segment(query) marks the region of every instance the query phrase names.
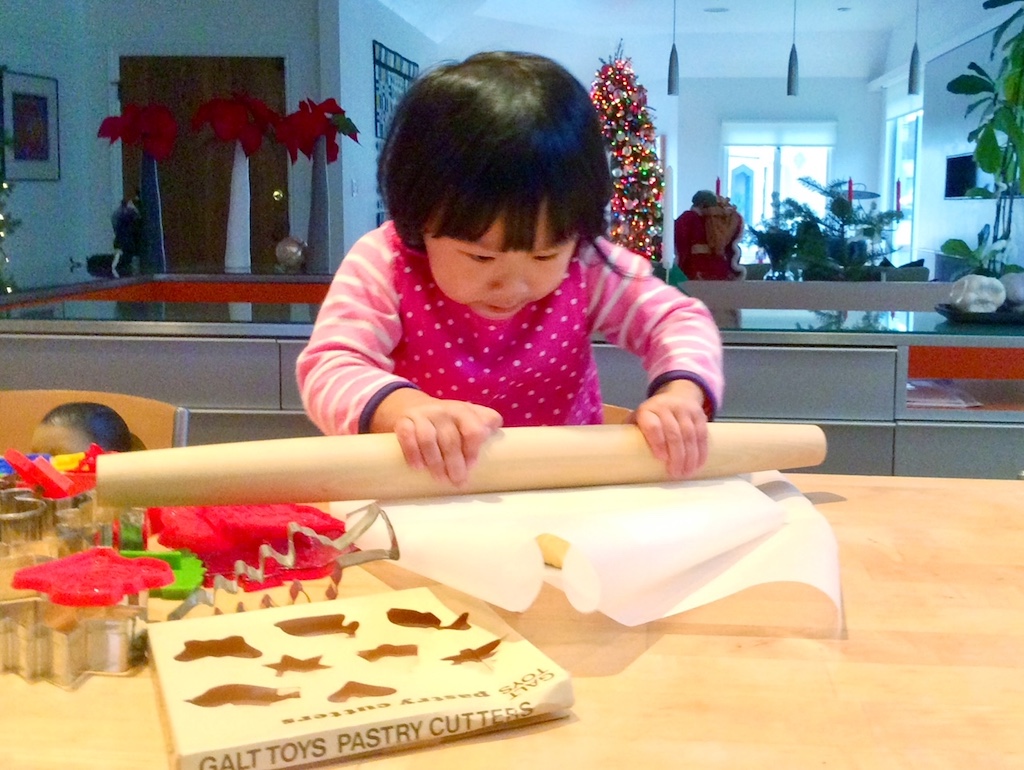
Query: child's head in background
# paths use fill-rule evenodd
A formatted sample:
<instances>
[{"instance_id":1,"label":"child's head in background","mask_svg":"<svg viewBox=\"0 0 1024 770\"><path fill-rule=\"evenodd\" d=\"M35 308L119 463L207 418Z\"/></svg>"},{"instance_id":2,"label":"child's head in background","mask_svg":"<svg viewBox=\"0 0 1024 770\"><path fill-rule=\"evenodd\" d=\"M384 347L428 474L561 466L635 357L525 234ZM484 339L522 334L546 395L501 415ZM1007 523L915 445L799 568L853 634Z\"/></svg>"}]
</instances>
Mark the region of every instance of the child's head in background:
<instances>
[{"instance_id":1,"label":"child's head in background","mask_svg":"<svg viewBox=\"0 0 1024 770\"><path fill-rule=\"evenodd\" d=\"M605 211L613 190L599 116L583 86L564 67L545 57L523 53L491 52L474 55L462 62L441 66L416 80L399 104L380 158L377 178L388 211L404 244L423 250L427 235L476 242L499 221L502 251L530 251L577 239L591 241L605 232Z\"/></svg>"},{"instance_id":2,"label":"child's head in background","mask_svg":"<svg viewBox=\"0 0 1024 770\"><path fill-rule=\"evenodd\" d=\"M53 455L72 454L86 451L91 443L95 443L105 451L128 452L132 447L131 433L123 418L112 408L98 403L88 402L70 402L58 406L48 412L36 427L31 440L30 452Z\"/></svg>"}]
</instances>

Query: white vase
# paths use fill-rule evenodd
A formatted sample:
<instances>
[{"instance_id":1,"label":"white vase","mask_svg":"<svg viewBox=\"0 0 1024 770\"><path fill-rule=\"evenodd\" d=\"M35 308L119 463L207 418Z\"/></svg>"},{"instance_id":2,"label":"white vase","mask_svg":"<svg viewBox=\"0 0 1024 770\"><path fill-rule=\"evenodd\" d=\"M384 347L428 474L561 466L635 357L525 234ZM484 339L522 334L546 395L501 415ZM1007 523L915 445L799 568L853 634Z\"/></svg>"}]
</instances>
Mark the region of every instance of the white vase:
<instances>
[{"instance_id":1,"label":"white vase","mask_svg":"<svg viewBox=\"0 0 1024 770\"><path fill-rule=\"evenodd\" d=\"M227 231L224 268L226 273L251 273L251 196L249 174L249 162L240 142L235 142L227 224Z\"/></svg>"},{"instance_id":2,"label":"white vase","mask_svg":"<svg viewBox=\"0 0 1024 770\"><path fill-rule=\"evenodd\" d=\"M326 139L321 136L316 141L312 161L309 221L308 225L305 267L306 272L312 274L329 274L330 240L329 192L327 180Z\"/></svg>"}]
</instances>

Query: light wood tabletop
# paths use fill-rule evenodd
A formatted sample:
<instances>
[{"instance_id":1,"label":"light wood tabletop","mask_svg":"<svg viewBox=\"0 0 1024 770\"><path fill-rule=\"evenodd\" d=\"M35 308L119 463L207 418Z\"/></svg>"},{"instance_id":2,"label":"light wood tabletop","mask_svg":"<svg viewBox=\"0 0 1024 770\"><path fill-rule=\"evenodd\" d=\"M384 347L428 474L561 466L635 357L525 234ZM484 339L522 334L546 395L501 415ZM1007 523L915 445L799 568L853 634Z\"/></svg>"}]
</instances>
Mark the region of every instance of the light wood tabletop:
<instances>
[{"instance_id":1,"label":"light wood tabletop","mask_svg":"<svg viewBox=\"0 0 1024 770\"><path fill-rule=\"evenodd\" d=\"M763 586L680 616L629 629L599 615L579 615L557 591L545 589L537 603L523 614L500 612L507 622L572 674L577 704L566 719L338 765L386 769L461 768L729 768L920 770L924 768L1024 768L1024 485L1019 481L902 478L789 474L789 478L831 523L839 542L844 602L843 617L825 597L802 585ZM47 683L28 684L15 674L0 675L0 768L7 770L144 770L168 766L153 677L145 670L131 677L93 676L72 693ZM394 565L379 563L345 571L341 597L425 584ZM249 770L244 764L215 770Z\"/></svg>"}]
</instances>

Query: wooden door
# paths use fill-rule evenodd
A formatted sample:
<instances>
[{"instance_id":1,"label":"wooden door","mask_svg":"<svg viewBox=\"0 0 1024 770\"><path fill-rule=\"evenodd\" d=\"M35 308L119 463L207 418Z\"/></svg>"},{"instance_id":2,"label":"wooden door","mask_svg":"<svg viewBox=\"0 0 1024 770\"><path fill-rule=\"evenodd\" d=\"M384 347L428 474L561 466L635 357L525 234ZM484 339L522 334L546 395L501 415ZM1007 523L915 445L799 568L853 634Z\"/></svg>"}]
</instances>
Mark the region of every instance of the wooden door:
<instances>
[{"instance_id":1,"label":"wooden door","mask_svg":"<svg viewBox=\"0 0 1024 770\"><path fill-rule=\"evenodd\" d=\"M215 138L208 124L198 132L191 129L191 120L198 106L214 97L228 97L239 91L261 100L278 113L285 113L284 58L234 57L143 57L120 58L120 103L161 103L174 113L178 126L178 136L172 155L158 164L168 271L176 273L223 273L227 215L234 146ZM266 139L262 147L250 157L252 273L271 273L275 269L275 243L289 234L288 205L288 156L284 147ZM123 146L124 193L129 197L138 190L142 150L136 146Z\"/></svg>"}]
</instances>

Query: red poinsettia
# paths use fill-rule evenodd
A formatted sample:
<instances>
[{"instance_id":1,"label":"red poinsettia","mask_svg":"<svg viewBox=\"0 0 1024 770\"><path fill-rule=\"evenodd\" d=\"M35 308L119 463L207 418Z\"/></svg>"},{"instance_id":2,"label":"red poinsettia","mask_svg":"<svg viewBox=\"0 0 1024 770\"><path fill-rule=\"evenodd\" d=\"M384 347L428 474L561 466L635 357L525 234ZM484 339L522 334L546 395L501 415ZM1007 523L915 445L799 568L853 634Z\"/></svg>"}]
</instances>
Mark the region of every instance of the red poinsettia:
<instances>
[{"instance_id":1,"label":"red poinsettia","mask_svg":"<svg viewBox=\"0 0 1024 770\"><path fill-rule=\"evenodd\" d=\"M279 115L268 107L263 101L237 92L231 98L217 97L202 104L197 110L192 119L192 130L199 130L208 122L216 137L222 141L239 142L248 158L260 148L264 136L280 119Z\"/></svg>"},{"instance_id":2,"label":"red poinsettia","mask_svg":"<svg viewBox=\"0 0 1024 770\"><path fill-rule=\"evenodd\" d=\"M151 104L144 106L133 104L126 104L120 116L110 116L102 120L97 136L109 139L112 145L118 139L129 145L141 144L144 151L159 161L165 159L170 155L177 135L178 127L172 112L165 106L158 104Z\"/></svg>"},{"instance_id":3,"label":"red poinsettia","mask_svg":"<svg viewBox=\"0 0 1024 770\"><path fill-rule=\"evenodd\" d=\"M294 164L300 151L311 159L317 139L324 137L326 141L326 158L328 163L333 162L337 159L340 150L337 139L338 132L342 133L358 143L358 130L334 98L330 98L318 104L311 99L300 102L298 110L283 117L275 126L275 134L278 142L286 146Z\"/></svg>"}]
</instances>

